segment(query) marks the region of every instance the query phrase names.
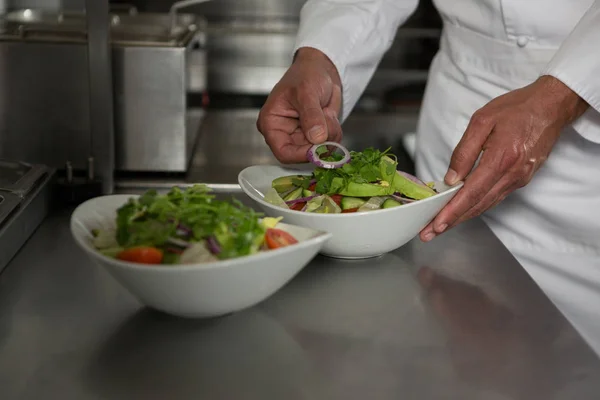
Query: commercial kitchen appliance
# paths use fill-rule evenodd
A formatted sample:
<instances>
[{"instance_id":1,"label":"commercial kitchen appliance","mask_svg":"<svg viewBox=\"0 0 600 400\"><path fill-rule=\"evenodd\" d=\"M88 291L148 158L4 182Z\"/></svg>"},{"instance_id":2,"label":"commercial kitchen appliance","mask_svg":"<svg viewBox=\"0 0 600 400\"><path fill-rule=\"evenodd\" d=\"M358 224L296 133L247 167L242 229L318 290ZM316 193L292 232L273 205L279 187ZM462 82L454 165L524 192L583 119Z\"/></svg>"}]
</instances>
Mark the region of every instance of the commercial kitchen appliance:
<instances>
[{"instance_id":1,"label":"commercial kitchen appliance","mask_svg":"<svg viewBox=\"0 0 600 400\"><path fill-rule=\"evenodd\" d=\"M189 92L202 92L206 85L206 73L204 22L201 17L189 14L176 14L173 21L168 13L138 13L132 8L124 12L112 12L110 20L114 121L115 169L123 171L150 171L183 172L187 170L203 114L202 110L191 110L186 98ZM0 157L43 163L55 167L62 167L68 159L76 171L86 168L90 145L90 119L93 112L89 98L90 94L87 46L88 34L85 14L76 12L58 12L35 10L21 10L7 13L0 23L0 83L3 89L0 93Z\"/></svg>"},{"instance_id":2,"label":"commercial kitchen appliance","mask_svg":"<svg viewBox=\"0 0 600 400\"><path fill-rule=\"evenodd\" d=\"M0 159L0 273L11 259L44 219L50 208L52 193L50 184L54 175L54 170L43 165L36 165Z\"/></svg>"}]
</instances>

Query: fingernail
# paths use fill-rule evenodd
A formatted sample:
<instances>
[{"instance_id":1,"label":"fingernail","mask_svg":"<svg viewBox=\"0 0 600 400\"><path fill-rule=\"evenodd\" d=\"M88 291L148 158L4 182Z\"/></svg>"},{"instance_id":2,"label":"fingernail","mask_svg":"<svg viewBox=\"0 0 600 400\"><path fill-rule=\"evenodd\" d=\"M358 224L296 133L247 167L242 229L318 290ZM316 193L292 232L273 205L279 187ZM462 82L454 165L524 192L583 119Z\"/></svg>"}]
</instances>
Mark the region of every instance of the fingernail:
<instances>
[{"instance_id":1,"label":"fingernail","mask_svg":"<svg viewBox=\"0 0 600 400\"><path fill-rule=\"evenodd\" d=\"M436 230L437 233L443 233L446 229L448 226L448 225L444 223L444 224L439 225Z\"/></svg>"},{"instance_id":2,"label":"fingernail","mask_svg":"<svg viewBox=\"0 0 600 400\"><path fill-rule=\"evenodd\" d=\"M431 241L437 235L434 232L430 231L424 235L424 241L427 242Z\"/></svg>"},{"instance_id":3,"label":"fingernail","mask_svg":"<svg viewBox=\"0 0 600 400\"><path fill-rule=\"evenodd\" d=\"M318 125L316 126L315 126L309 130L308 135L309 139L314 142L319 140L324 136L325 132L323 127Z\"/></svg>"},{"instance_id":4,"label":"fingernail","mask_svg":"<svg viewBox=\"0 0 600 400\"><path fill-rule=\"evenodd\" d=\"M446 174L444 180L445 180L447 184L452 185L458 180L458 176L457 172L452 169L449 169Z\"/></svg>"}]
</instances>

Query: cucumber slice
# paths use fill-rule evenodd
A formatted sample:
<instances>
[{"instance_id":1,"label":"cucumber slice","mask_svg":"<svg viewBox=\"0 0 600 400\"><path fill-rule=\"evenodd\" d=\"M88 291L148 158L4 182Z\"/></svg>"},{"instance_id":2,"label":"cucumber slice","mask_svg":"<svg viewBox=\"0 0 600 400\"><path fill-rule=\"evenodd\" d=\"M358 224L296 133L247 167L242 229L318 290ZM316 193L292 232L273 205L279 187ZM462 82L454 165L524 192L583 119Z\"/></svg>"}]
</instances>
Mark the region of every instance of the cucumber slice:
<instances>
[{"instance_id":1,"label":"cucumber slice","mask_svg":"<svg viewBox=\"0 0 600 400\"><path fill-rule=\"evenodd\" d=\"M304 189L302 193L302 197L309 197L315 195L315 192L313 192L307 189Z\"/></svg>"},{"instance_id":2,"label":"cucumber slice","mask_svg":"<svg viewBox=\"0 0 600 400\"><path fill-rule=\"evenodd\" d=\"M385 200L382 206L383 209L396 207L401 205L403 204L393 199L388 199L386 200Z\"/></svg>"},{"instance_id":3,"label":"cucumber slice","mask_svg":"<svg viewBox=\"0 0 600 400\"><path fill-rule=\"evenodd\" d=\"M365 204L366 202L367 201L360 198L354 197L342 197L340 204L342 209L342 210L346 210L350 209L359 208Z\"/></svg>"}]
</instances>

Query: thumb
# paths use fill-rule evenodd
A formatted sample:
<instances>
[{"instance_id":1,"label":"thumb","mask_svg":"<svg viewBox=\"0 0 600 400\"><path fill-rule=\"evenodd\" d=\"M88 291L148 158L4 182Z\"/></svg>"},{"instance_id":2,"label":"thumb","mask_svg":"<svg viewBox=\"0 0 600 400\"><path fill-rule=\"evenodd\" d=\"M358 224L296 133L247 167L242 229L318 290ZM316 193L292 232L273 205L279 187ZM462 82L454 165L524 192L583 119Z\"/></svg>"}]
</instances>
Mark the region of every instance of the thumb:
<instances>
[{"instance_id":1,"label":"thumb","mask_svg":"<svg viewBox=\"0 0 600 400\"><path fill-rule=\"evenodd\" d=\"M314 144L318 144L326 141L328 137L327 122L317 94L314 92L305 92L298 92L296 108L298 110L301 129L308 141Z\"/></svg>"},{"instance_id":2,"label":"thumb","mask_svg":"<svg viewBox=\"0 0 600 400\"><path fill-rule=\"evenodd\" d=\"M493 129L494 125L491 119L484 116L477 111L472 117L461 139L454 150L451 159L449 168L444 179L447 184L452 185L465 178L471 171L480 155L486 141Z\"/></svg>"}]
</instances>

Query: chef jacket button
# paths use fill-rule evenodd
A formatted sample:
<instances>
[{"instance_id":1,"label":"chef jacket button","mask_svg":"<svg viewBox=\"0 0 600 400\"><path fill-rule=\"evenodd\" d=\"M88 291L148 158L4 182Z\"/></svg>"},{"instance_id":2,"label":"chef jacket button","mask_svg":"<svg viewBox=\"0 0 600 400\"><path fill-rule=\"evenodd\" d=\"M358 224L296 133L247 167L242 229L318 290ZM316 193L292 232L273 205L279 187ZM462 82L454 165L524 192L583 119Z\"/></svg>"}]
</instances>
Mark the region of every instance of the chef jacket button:
<instances>
[{"instance_id":1,"label":"chef jacket button","mask_svg":"<svg viewBox=\"0 0 600 400\"><path fill-rule=\"evenodd\" d=\"M529 40L530 39L525 36L521 36L517 38L517 45L520 47L524 47L528 44Z\"/></svg>"}]
</instances>

